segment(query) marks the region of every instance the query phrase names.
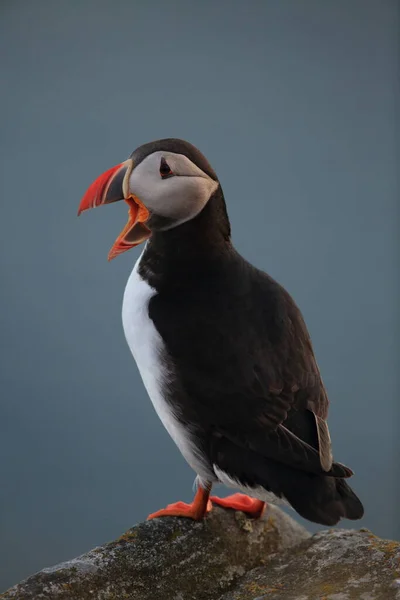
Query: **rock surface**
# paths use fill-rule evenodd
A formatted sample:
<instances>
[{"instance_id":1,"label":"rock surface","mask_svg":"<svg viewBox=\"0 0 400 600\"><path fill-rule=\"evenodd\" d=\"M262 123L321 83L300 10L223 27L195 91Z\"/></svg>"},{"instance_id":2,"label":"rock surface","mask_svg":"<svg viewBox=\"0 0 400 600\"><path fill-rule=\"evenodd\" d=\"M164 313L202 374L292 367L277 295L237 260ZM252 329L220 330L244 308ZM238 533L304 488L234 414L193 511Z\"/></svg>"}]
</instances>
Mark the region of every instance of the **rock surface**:
<instances>
[{"instance_id":1,"label":"rock surface","mask_svg":"<svg viewBox=\"0 0 400 600\"><path fill-rule=\"evenodd\" d=\"M400 543L379 539L367 530L351 531L341 529L320 532L294 548L274 557L267 566L254 569L245 575L233 591L221 596L219 600L380 600L400 599Z\"/></svg>"},{"instance_id":2,"label":"rock surface","mask_svg":"<svg viewBox=\"0 0 400 600\"><path fill-rule=\"evenodd\" d=\"M29 600L173 600L205 600L218 598L249 570L262 564L272 555L298 544L309 537L307 531L278 509L270 507L263 519L250 521L243 513L215 508L205 521L198 523L182 518L162 518L140 524L127 532L117 540L72 560L41 571L1 595L0 599Z\"/></svg>"},{"instance_id":3,"label":"rock surface","mask_svg":"<svg viewBox=\"0 0 400 600\"><path fill-rule=\"evenodd\" d=\"M400 543L382 540L367 531L332 530L324 531L312 536L292 519L277 508L270 507L263 519L256 521L246 518L243 513L215 509L203 523L195 523L186 519L165 518L143 523L131 529L118 539L70 561L45 569L0 595L3 600L154 600L400 600Z\"/></svg>"}]
</instances>

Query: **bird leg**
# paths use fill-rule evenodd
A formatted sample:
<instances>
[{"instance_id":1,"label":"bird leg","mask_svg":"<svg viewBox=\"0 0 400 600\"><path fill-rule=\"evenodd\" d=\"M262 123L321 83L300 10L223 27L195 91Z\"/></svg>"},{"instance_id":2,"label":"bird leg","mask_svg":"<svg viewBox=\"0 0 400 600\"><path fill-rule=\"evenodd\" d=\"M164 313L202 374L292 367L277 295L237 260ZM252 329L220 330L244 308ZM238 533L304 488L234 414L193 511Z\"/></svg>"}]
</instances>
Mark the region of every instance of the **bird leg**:
<instances>
[{"instance_id":1,"label":"bird leg","mask_svg":"<svg viewBox=\"0 0 400 600\"><path fill-rule=\"evenodd\" d=\"M154 518L166 516L171 516L186 517L195 520L202 520L208 512L210 512L212 508L212 504L209 498L211 490L211 486L204 488L199 485L192 503L188 504L180 501L169 505L165 508L151 514L147 518L148 521Z\"/></svg>"},{"instance_id":2,"label":"bird leg","mask_svg":"<svg viewBox=\"0 0 400 600\"><path fill-rule=\"evenodd\" d=\"M244 494L236 493L225 498L221 498L213 496L210 497L211 502L222 507L241 511L254 518L260 518L264 513L266 506L266 502L252 498Z\"/></svg>"}]
</instances>

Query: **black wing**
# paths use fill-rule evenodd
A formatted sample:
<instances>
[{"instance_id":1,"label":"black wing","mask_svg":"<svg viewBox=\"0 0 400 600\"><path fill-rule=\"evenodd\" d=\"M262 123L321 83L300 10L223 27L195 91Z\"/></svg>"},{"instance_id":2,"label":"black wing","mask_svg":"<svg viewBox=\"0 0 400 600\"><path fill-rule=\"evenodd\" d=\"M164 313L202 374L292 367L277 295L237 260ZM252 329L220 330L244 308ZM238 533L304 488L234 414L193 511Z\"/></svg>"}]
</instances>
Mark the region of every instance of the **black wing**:
<instances>
[{"instance_id":1,"label":"black wing","mask_svg":"<svg viewBox=\"0 0 400 600\"><path fill-rule=\"evenodd\" d=\"M298 308L288 293L270 277L251 266L242 259L237 259L235 280L222 274L207 285L191 286L189 294L182 289L160 294L150 301L150 315L166 344L167 351L175 366L176 380L170 383L170 400L178 417L211 441L207 453L214 457L226 441L282 464L311 473L347 477L352 474L350 469L332 461L331 443L327 424L328 400L314 355L308 331Z\"/></svg>"},{"instance_id":2,"label":"black wing","mask_svg":"<svg viewBox=\"0 0 400 600\"><path fill-rule=\"evenodd\" d=\"M237 445L282 464L316 474L328 474L335 477L349 477L353 474L350 469L339 463L333 463L331 442L327 421L329 402L315 358L309 334L300 311L289 294L273 280L266 275L252 269L254 287L251 297L255 306L247 315L248 323L255 323L259 334L255 335L255 330L249 335L242 334L246 342L248 358L241 373L242 418L236 413L234 426L226 427L222 418L218 425L218 433ZM239 384L239 378L237 374L232 380L236 397ZM224 390L229 397L233 390L228 388Z\"/></svg>"}]
</instances>

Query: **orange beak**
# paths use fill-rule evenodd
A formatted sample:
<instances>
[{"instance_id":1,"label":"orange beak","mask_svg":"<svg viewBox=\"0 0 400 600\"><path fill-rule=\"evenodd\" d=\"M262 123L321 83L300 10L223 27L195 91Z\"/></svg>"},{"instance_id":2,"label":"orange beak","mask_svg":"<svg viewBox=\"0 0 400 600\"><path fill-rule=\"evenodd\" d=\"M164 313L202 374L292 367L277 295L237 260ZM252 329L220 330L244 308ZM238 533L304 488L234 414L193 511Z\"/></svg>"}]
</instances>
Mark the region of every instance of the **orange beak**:
<instances>
[{"instance_id":1,"label":"orange beak","mask_svg":"<svg viewBox=\"0 0 400 600\"><path fill-rule=\"evenodd\" d=\"M148 210L136 196L129 192L129 178L134 166L132 159L128 160L110 169L101 175L89 186L81 201L78 212L78 216L84 211L105 204L109 204L124 199L129 207L129 217L128 222L121 233L116 240L109 253L108 260L111 260L120 254L141 243L150 237L151 233L150 229L144 224L149 220L150 214Z\"/></svg>"}]
</instances>

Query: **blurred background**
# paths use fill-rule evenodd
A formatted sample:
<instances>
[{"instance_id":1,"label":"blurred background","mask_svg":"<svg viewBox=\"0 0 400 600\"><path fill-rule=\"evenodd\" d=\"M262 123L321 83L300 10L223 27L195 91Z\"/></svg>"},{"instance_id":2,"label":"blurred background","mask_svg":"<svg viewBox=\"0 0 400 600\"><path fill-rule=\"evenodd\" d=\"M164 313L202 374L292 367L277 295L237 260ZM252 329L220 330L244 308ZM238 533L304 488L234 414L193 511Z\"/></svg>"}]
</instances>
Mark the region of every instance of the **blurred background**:
<instances>
[{"instance_id":1,"label":"blurred background","mask_svg":"<svg viewBox=\"0 0 400 600\"><path fill-rule=\"evenodd\" d=\"M168 136L187 139L204 151L220 177L228 205L236 248L248 259L280 281L294 297L305 315L331 401L330 424L336 458L356 470L352 484L365 503L366 515L361 523L381 536L399 539L399 382L396 370L399 321L396 125L399 109L398 9L396 0L280 0L220 1L102 0L34 1L2 0L0 5L1 95L1 248L0 591L41 568L75 556L116 537L158 508L178 499L190 501L194 475L163 428L146 395L121 329L121 303L126 280L141 249L136 249L108 264L107 252L127 219L123 203L75 218L80 198L95 176L124 159L141 143Z\"/></svg>"}]
</instances>

